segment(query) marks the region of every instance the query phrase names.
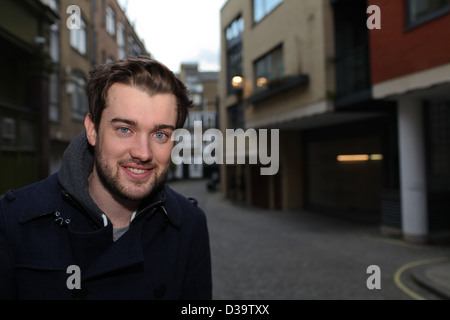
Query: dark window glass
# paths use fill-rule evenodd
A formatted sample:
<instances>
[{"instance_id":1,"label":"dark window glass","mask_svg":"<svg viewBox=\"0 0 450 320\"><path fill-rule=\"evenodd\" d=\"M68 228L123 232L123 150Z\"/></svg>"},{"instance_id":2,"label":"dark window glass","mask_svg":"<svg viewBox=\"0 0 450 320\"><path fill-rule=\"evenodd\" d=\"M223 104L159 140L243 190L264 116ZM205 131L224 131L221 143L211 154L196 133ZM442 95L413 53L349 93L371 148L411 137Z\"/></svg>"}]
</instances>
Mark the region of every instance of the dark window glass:
<instances>
[{"instance_id":1,"label":"dark window glass","mask_svg":"<svg viewBox=\"0 0 450 320\"><path fill-rule=\"evenodd\" d=\"M268 84L272 81L282 78L284 75L283 48L282 45L280 46L270 52L259 59L254 63L255 80L255 86L256 90L260 90L266 88Z\"/></svg>"},{"instance_id":2,"label":"dark window glass","mask_svg":"<svg viewBox=\"0 0 450 320\"><path fill-rule=\"evenodd\" d=\"M408 10L408 23L411 24L415 23L419 23L425 20L432 19L434 15L446 10L450 9L450 0L407 0Z\"/></svg>"}]
</instances>

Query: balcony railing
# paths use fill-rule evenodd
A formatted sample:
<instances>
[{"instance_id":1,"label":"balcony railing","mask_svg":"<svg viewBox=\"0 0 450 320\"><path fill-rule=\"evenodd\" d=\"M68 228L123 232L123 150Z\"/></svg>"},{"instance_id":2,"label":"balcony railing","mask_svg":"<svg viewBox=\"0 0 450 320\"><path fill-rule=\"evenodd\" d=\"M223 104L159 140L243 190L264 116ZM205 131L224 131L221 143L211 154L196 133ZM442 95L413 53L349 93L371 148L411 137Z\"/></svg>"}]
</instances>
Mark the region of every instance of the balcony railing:
<instances>
[{"instance_id":1,"label":"balcony railing","mask_svg":"<svg viewBox=\"0 0 450 320\"><path fill-rule=\"evenodd\" d=\"M247 103L256 103L272 97L285 92L292 89L300 86L304 86L309 84L309 76L306 74L300 74L300 75L289 77L284 78L269 85L268 88L258 92L246 99Z\"/></svg>"}]
</instances>

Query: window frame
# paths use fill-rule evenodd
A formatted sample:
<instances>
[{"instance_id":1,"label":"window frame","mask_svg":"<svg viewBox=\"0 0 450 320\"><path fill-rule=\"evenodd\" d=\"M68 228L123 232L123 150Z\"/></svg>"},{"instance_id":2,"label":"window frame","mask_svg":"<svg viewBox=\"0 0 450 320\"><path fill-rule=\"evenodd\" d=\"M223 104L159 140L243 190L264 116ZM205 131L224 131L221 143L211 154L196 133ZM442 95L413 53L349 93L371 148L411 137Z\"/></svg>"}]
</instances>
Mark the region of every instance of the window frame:
<instances>
[{"instance_id":1,"label":"window frame","mask_svg":"<svg viewBox=\"0 0 450 320\"><path fill-rule=\"evenodd\" d=\"M88 111L88 100L85 91L87 82L86 78L82 72L76 69L71 76L71 84L73 85L73 89L71 99L71 114L73 119L83 121Z\"/></svg>"},{"instance_id":2,"label":"window frame","mask_svg":"<svg viewBox=\"0 0 450 320\"><path fill-rule=\"evenodd\" d=\"M283 79L286 75L285 70L284 52L283 43L280 43L275 47L267 52L263 55L256 59L253 63L253 68L254 84L255 92L259 92L266 89L270 84L272 82ZM268 64L267 70L265 70L269 77L259 77L257 73L258 71L258 63ZM275 54L279 54L281 63L281 68L282 68L281 72L274 72L273 68L276 66L273 63L273 59L275 59ZM267 81L265 85L258 86L258 80L261 78L266 78ZM274 78L270 76L276 75Z\"/></svg>"},{"instance_id":3,"label":"window frame","mask_svg":"<svg viewBox=\"0 0 450 320\"><path fill-rule=\"evenodd\" d=\"M82 17L80 17L80 29L75 29L77 28L70 29L70 37L69 41L72 48L85 57L88 53L88 30L86 20Z\"/></svg>"},{"instance_id":4,"label":"window frame","mask_svg":"<svg viewBox=\"0 0 450 320\"><path fill-rule=\"evenodd\" d=\"M141 47L135 37L131 34L129 34L128 39L128 54L132 56L137 56L145 54L145 52Z\"/></svg>"},{"instance_id":5,"label":"window frame","mask_svg":"<svg viewBox=\"0 0 450 320\"><path fill-rule=\"evenodd\" d=\"M116 24L117 26L116 19L116 13L114 9L109 5L106 9L106 20L105 25L106 31L110 36L115 37L116 35Z\"/></svg>"},{"instance_id":6,"label":"window frame","mask_svg":"<svg viewBox=\"0 0 450 320\"><path fill-rule=\"evenodd\" d=\"M118 55L118 59L122 59L126 58L127 54L126 49L126 28L125 24L120 21L117 24L117 39Z\"/></svg>"},{"instance_id":7,"label":"window frame","mask_svg":"<svg viewBox=\"0 0 450 320\"><path fill-rule=\"evenodd\" d=\"M268 1L274 1L272 0L253 0L252 3L252 14L253 24L257 24L264 20L266 16L267 16L271 13L282 4L284 0L274 0L278 2L267 7ZM261 17L257 18L256 15L256 9L260 6L258 5L262 5L265 7L263 8Z\"/></svg>"},{"instance_id":8,"label":"window frame","mask_svg":"<svg viewBox=\"0 0 450 320\"><path fill-rule=\"evenodd\" d=\"M411 18L412 13L411 12L412 2L417 0L405 0L406 18L406 26L405 31L408 31L422 25L439 18L449 13L450 13L450 1L447 0L448 4L444 6L429 12L420 17L413 20ZM418 0L421 1L430 1L428 0Z\"/></svg>"},{"instance_id":9,"label":"window frame","mask_svg":"<svg viewBox=\"0 0 450 320\"><path fill-rule=\"evenodd\" d=\"M243 17L240 13L225 29L226 49L226 61L227 89L227 93L230 94L234 93L234 88L231 83L234 76L243 76L243 35L245 28L245 22ZM239 63L235 63L231 61L233 57L239 59ZM228 36L233 32L235 33L232 37ZM239 29L232 30L237 27ZM234 32L236 30L239 32Z\"/></svg>"}]
</instances>

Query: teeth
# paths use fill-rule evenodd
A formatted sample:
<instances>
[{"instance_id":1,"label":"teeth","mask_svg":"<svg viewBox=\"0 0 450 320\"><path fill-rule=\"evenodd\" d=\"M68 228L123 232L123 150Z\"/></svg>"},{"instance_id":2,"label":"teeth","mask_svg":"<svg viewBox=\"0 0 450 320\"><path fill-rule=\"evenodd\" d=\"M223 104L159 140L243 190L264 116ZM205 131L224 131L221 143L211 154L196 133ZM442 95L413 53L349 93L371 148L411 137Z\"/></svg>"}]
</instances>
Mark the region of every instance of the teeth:
<instances>
[{"instance_id":1,"label":"teeth","mask_svg":"<svg viewBox=\"0 0 450 320\"><path fill-rule=\"evenodd\" d=\"M128 168L128 170L134 173L139 174L145 173L147 170L132 168Z\"/></svg>"}]
</instances>

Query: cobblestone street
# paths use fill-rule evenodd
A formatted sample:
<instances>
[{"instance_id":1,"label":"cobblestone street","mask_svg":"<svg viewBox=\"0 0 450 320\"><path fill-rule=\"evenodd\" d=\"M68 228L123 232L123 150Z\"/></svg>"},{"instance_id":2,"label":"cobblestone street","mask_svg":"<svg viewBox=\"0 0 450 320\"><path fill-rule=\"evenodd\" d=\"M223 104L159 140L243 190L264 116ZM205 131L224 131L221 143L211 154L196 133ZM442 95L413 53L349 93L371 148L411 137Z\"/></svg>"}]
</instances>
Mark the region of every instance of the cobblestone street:
<instances>
[{"instance_id":1,"label":"cobblestone street","mask_svg":"<svg viewBox=\"0 0 450 320\"><path fill-rule=\"evenodd\" d=\"M378 225L363 224L310 212L292 212L270 211L242 206L223 199L220 192L207 193L205 180L170 182L170 186L186 196L198 198L199 206L207 213L210 236L213 268L214 299L246 300L341 299L362 299L366 300L395 299L414 299L401 288L406 287L430 300L437 298L416 284L406 271L400 274L399 269L406 264L416 261L444 257L448 255L448 248L437 246L423 246L411 244L400 240L385 238L380 235ZM381 272L381 289L368 289L366 283L371 274L366 272L370 265L379 265Z\"/></svg>"}]
</instances>

